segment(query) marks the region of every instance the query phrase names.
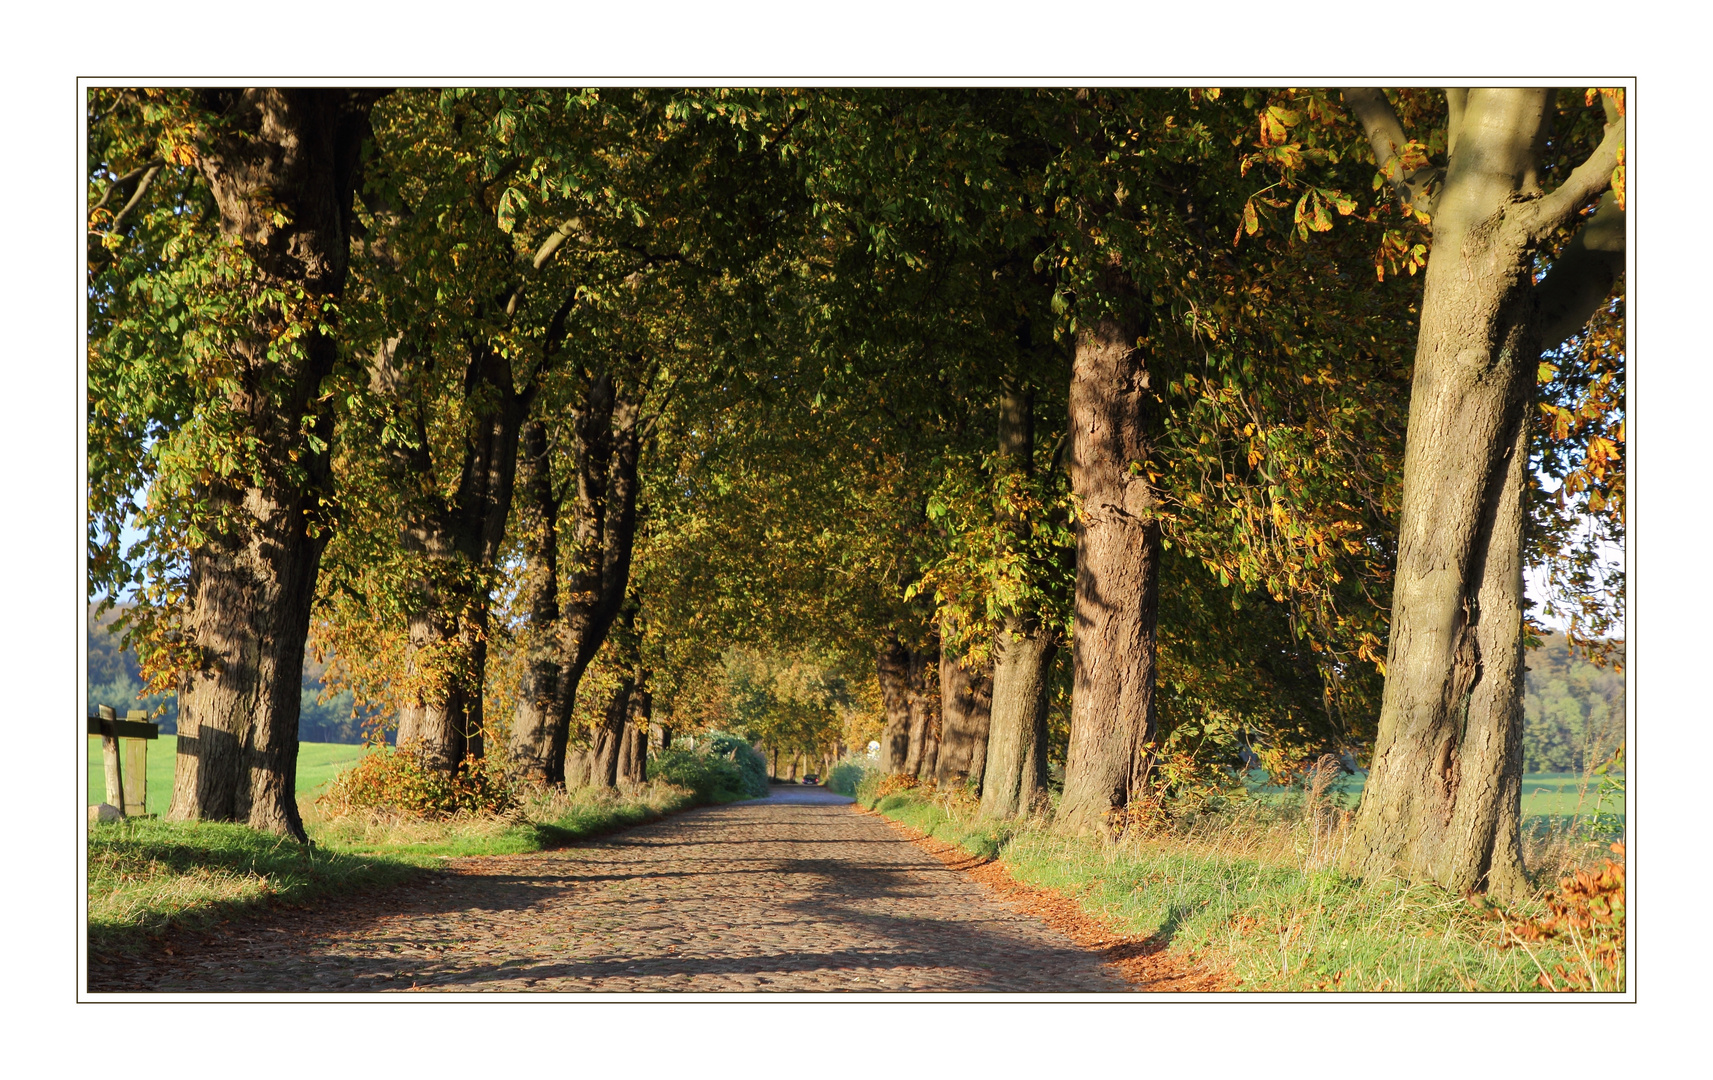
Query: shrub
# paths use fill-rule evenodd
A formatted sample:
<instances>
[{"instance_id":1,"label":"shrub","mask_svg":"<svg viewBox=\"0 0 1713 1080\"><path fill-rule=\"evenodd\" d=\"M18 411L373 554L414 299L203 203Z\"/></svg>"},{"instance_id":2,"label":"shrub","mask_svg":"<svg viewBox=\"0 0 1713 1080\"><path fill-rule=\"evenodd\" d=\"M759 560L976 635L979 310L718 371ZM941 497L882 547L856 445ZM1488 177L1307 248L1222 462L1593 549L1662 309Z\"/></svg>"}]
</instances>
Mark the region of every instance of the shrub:
<instances>
[{"instance_id":1,"label":"shrub","mask_svg":"<svg viewBox=\"0 0 1713 1080\"><path fill-rule=\"evenodd\" d=\"M744 782L742 790L750 797L765 798L769 790L769 771L767 761L748 741L732 734L715 731L696 738L696 753L726 759L736 765L742 774Z\"/></svg>"},{"instance_id":2,"label":"shrub","mask_svg":"<svg viewBox=\"0 0 1713 1080\"><path fill-rule=\"evenodd\" d=\"M829 773L825 782L828 789L842 795L856 797L859 787L868 776L877 772L874 766L865 760L853 759L846 759L837 763Z\"/></svg>"},{"instance_id":3,"label":"shrub","mask_svg":"<svg viewBox=\"0 0 1713 1080\"><path fill-rule=\"evenodd\" d=\"M660 752L648 763L647 776L650 781L662 781L693 792L698 802L726 802L749 797L749 789L742 769L733 759L712 754L679 749Z\"/></svg>"},{"instance_id":4,"label":"shrub","mask_svg":"<svg viewBox=\"0 0 1713 1080\"><path fill-rule=\"evenodd\" d=\"M516 806L516 795L502 773L484 760L468 758L450 775L426 766L410 745L398 748L381 748L363 757L356 765L338 775L318 801L333 815L356 810L376 810L432 819L462 812L476 814L503 814Z\"/></svg>"}]
</instances>

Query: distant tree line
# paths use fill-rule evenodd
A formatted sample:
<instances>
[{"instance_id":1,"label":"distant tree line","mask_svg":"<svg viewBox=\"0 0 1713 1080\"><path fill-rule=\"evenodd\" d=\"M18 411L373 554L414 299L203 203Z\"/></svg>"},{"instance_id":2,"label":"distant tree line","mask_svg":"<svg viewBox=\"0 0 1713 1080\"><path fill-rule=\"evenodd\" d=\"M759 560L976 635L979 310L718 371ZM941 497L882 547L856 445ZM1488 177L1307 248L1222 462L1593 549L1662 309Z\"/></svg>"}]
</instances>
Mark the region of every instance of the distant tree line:
<instances>
[{"instance_id":1,"label":"distant tree line","mask_svg":"<svg viewBox=\"0 0 1713 1080\"><path fill-rule=\"evenodd\" d=\"M111 629L122 608L97 614L92 608L87 632L86 706L110 705L121 713L134 709L146 710L165 734L177 734L178 704L176 692L142 694L143 684L137 653L123 647L123 635ZM353 716L352 692L345 690L324 697L322 677L326 665L311 660L306 662L302 678L300 726L302 741L356 744L365 741L362 719Z\"/></svg>"},{"instance_id":2,"label":"distant tree line","mask_svg":"<svg viewBox=\"0 0 1713 1080\"><path fill-rule=\"evenodd\" d=\"M1624 647L1620 642L1614 650L1615 666L1599 667L1569 649L1564 634L1553 633L1527 655L1524 704L1525 718L1524 751L1526 773L1580 772L1600 764L1614 753L1625 737L1625 677L1623 673Z\"/></svg>"}]
</instances>

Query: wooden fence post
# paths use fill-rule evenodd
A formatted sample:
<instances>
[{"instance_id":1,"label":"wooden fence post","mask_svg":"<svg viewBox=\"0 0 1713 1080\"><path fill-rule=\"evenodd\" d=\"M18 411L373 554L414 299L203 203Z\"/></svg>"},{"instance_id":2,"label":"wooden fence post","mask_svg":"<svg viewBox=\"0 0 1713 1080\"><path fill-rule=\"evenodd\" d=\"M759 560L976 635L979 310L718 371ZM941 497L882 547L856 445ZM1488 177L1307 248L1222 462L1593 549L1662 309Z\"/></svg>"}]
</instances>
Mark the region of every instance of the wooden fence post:
<instances>
[{"instance_id":1,"label":"wooden fence post","mask_svg":"<svg viewBox=\"0 0 1713 1080\"><path fill-rule=\"evenodd\" d=\"M124 802L122 809L127 817L146 817L147 772L146 767L147 741L140 738L120 738L120 744L123 766L122 773ZM142 710L130 710L126 719L133 721L144 721L148 714Z\"/></svg>"},{"instance_id":2,"label":"wooden fence post","mask_svg":"<svg viewBox=\"0 0 1713 1080\"><path fill-rule=\"evenodd\" d=\"M99 705L97 709L102 728L101 736L103 752L105 787L105 796L103 801L120 809L121 815L125 813L121 762L116 731L113 722L117 719L115 710L111 706Z\"/></svg>"}]
</instances>

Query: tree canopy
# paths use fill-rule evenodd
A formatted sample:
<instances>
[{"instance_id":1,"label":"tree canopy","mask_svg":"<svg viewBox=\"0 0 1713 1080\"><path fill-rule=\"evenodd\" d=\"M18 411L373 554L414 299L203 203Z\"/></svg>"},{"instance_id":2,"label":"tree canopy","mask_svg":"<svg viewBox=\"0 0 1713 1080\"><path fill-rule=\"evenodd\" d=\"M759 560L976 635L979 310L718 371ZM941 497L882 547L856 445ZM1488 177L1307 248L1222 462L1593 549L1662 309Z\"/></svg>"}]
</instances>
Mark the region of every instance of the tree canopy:
<instances>
[{"instance_id":1,"label":"tree canopy","mask_svg":"<svg viewBox=\"0 0 1713 1080\"><path fill-rule=\"evenodd\" d=\"M568 755L587 753L595 782L623 780L630 746L716 729L816 759L883 741L883 765L942 783L1006 789L990 812L1015 814L1056 799L1067 825L1109 829L1182 793L1236 785L1256 763L1283 777L1327 753L1365 764L1383 738L1407 502L1427 371L1422 335L1464 175L1465 117L1495 103L1470 91L1107 89L405 89L369 92L99 90L88 99L90 599L124 602L140 693L179 693L205 736L181 744L179 817L237 817L291 833L292 814L265 815L205 780L228 736L255 768L290 770L305 650L350 707L448 773L486 756L529 783L566 783ZM1525 331L1537 354L1514 394L1523 454L1514 557L1550 585L1537 619L1564 619L1583 654L1610 660L1626 587L1600 557L1624 529L1624 290L1610 269L1610 222L1624 207L1623 165L1606 161L1622 94L1576 89L1542 97L1554 123L1530 163L1528 199L1573 202L1518 243L1541 292ZM1567 761L1560 741L1534 739L1530 762ZM253 725L244 700L277 702Z\"/></svg>"}]
</instances>

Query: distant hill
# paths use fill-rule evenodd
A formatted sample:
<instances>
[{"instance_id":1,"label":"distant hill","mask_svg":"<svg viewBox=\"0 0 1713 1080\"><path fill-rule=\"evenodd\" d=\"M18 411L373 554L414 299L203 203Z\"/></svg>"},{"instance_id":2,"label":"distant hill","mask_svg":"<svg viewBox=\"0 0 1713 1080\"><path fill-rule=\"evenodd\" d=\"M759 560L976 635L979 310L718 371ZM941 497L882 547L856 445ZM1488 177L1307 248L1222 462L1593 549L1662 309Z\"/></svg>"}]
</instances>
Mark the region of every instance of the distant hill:
<instances>
[{"instance_id":1,"label":"distant hill","mask_svg":"<svg viewBox=\"0 0 1713 1080\"><path fill-rule=\"evenodd\" d=\"M131 709L147 709L165 734L176 734L178 706L176 693L157 694L138 699L142 684L136 653L121 647L122 633L112 630L112 625L122 612L117 608L97 615L92 604L87 633L86 706L110 705L122 714ZM352 698L349 692L342 692L324 703L318 701L323 689L321 678L324 667L306 660L301 693L300 737L303 741L354 744L364 741L360 723L351 717Z\"/></svg>"},{"instance_id":2,"label":"distant hill","mask_svg":"<svg viewBox=\"0 0 1713 1080\"><path fill-rule=\"evenodd\" d=\"M1600 668L1571 653L1562 634L1548 636L1540 648L1529 650L1526 657L1524 754L1526 772L1580 772L1607 759L1625 738L1625 676L1613 667ZM1627 655L1621 643L1614 657L1621 665Z\"/></svg>"}]
</instances>

